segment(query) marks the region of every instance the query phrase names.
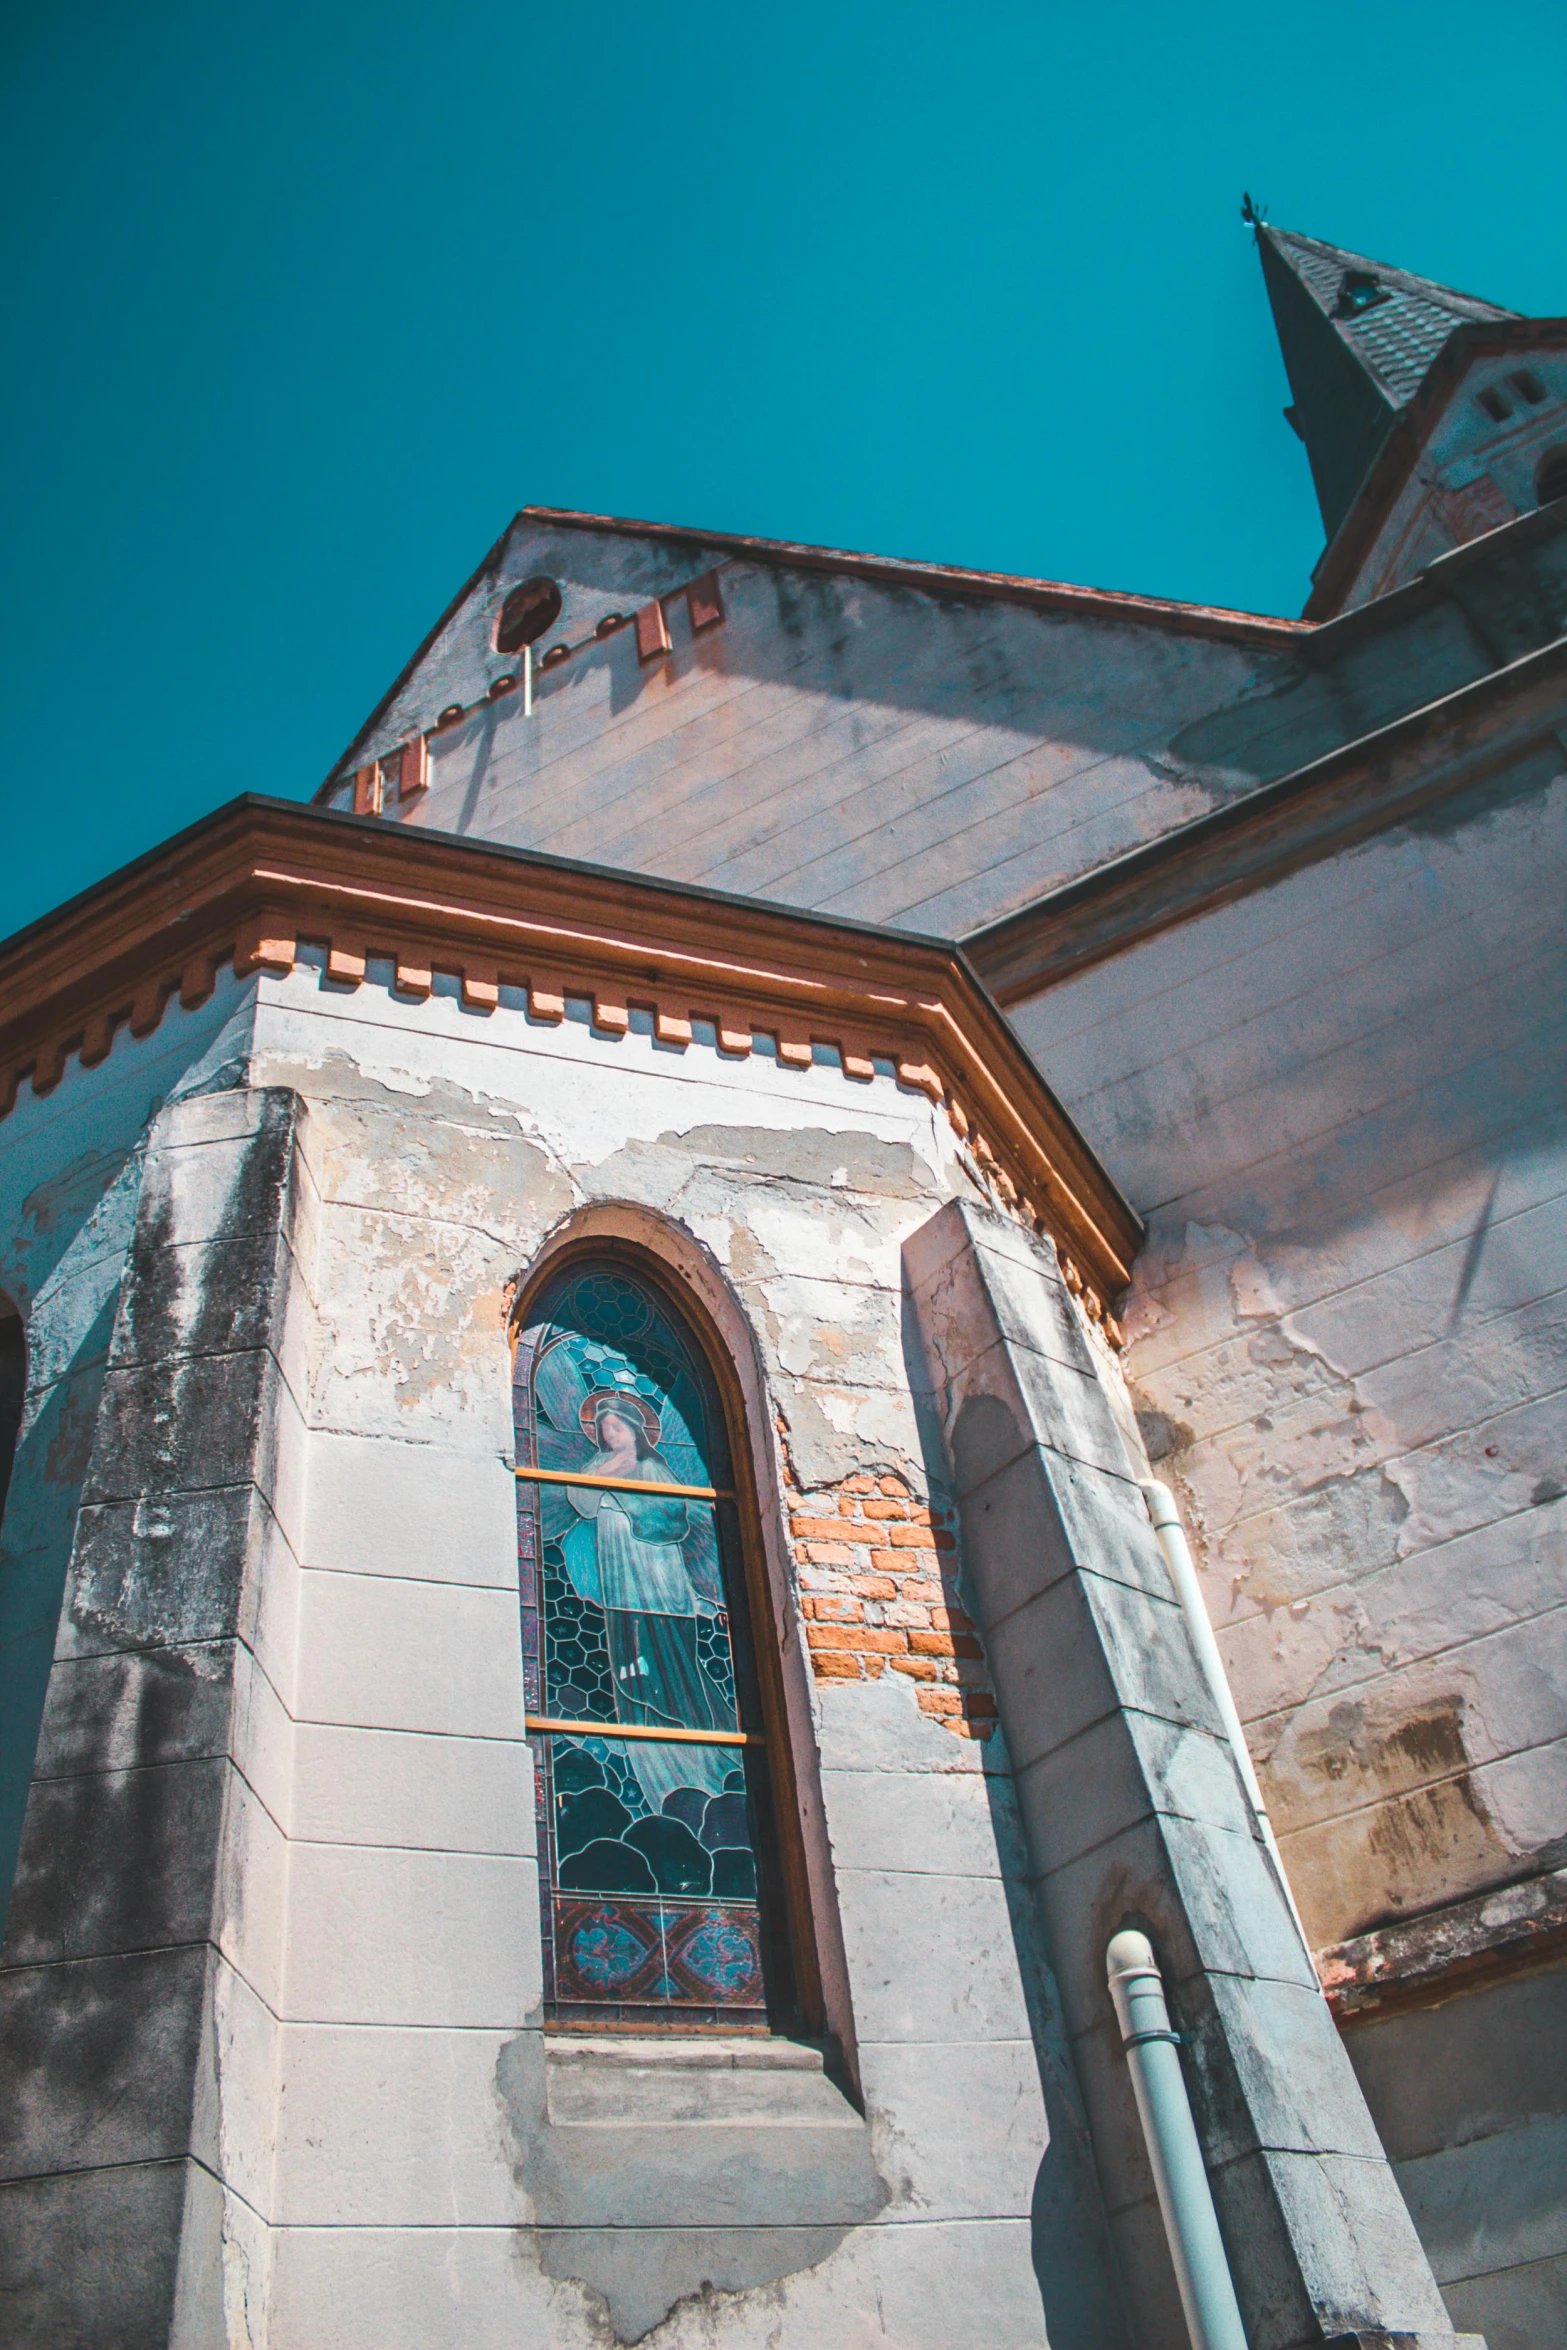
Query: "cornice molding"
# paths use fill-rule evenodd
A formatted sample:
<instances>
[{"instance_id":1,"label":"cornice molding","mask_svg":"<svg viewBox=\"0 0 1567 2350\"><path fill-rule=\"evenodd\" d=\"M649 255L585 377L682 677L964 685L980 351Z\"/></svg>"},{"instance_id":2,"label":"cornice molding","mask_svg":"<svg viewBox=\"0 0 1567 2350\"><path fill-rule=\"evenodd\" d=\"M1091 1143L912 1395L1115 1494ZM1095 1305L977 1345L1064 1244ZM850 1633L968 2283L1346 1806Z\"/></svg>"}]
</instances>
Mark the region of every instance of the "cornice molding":
<instances>
[{"instance_id":1,"label":"cornice molding","mask_svg":"<svg viewBox=\"0 0 1567 2350\"><path fill-rule=\"evenodd\" d=\"M1555 733L1567 712L1567 639L1560 639L1134 850L963 939L964 952L997 1003L1012 1008L1115 954L1381 833L1460 792Z\"/></svg>"},{"instance_id":2,"label":"cornice molding","mask_svg":"<svg viewBox=\"0 0 1567 2350\"><path fill-rule=\"evenodd\" d=\"M660 1042L689 1047L694 1019L713 1023L719 1054L737 1059L752 1053L755 1033L773 1037L782 1068L809 1068L816 1045L836 1048L846 1080L871 1082L879 1059L946 1113L975 1172L1002 1204L1056 1241L1090 1308L1117 1340L1110 1309L1128 1279L1142 1229L955 946L940 940L797 912L400 824L245 796L0 945L0 1117L10 1110L24 1079L41 1095L58 1085L71 1055L90 1067L107 1057L119 1028L150 1034L173 996L192 1009L212 993L218 968L287 974L307 946L325 950L332 978L360 985L372 955L393 962L395 992L410 1002L430 995L436 972L457 976L470 1009L496 1010L502 985L524 991L535 1020L564 1020L567 997L590 997L598 1030L624 1034L633 1009L651 1010Z\"/></svg>"},{"instance_id":3,"label":"cornice molding","mask_svg":"<svg viewBox=\"0 0 1567 2350\"><path fill-rule=\"evenodd\" d=\"M1558 1963L1567 1952L1567 1870L1555 1869L1321 1949L1314 1958L1319 1979L1337 2019L1344 2025L1411 2008L1430 2005L1538 1965Z\"/></svg>"}]
</instances>

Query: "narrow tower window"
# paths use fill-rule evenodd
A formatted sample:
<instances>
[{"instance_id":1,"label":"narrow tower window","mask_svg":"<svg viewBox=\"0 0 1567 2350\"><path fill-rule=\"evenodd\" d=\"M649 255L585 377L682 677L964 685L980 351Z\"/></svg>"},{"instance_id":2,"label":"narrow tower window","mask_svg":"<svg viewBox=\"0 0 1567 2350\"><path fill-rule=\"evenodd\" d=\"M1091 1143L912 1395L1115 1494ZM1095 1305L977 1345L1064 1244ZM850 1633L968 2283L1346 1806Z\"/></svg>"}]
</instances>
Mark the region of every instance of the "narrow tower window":
<instances>
[{"instance_id":1,"label":"narrow tower window","mask_svg":"<svg viewBox=\"0 0 1567 2350\"><path fill-rule=\"evenodd\" d=\"M516 1349L515 1402L525 1697L537 1769L546 2012L558 2023L758 2026L792 2009L762 1711L750 1627L730 1434L714 1374L685 1318L658 1287L613 1259L574 1262L526 1310Z\"/></svg>"},{"instance_id":2,"label":"narrow tower window","mask_svg":"<svg viewBox=\"0 0 1567 2350\"><path fill-rule=\"evenodd\" d=\"M1543 505L1567 495L1567 445L1557 445L1546 452L1539 464L1536 475L1536 494L1539 504Z\"/></svg>"}]
</instances>

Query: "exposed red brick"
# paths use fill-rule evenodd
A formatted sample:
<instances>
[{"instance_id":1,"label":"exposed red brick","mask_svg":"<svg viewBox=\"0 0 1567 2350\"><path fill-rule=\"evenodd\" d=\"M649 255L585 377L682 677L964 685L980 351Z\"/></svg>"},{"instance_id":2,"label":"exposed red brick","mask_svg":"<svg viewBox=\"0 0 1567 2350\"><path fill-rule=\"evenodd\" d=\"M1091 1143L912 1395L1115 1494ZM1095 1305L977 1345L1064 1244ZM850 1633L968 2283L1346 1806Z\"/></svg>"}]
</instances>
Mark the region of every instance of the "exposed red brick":
<instances>
[{"instance_id":1,"label":"exposed red brick","mask_svg":"<svg viewBox=\"0 0 1567 2350\"><path fill-rule=\"evenodd\" d=\"M902 1500L879 1497L866 1499L863 1505L863 1513L866 1519L904 1519L910 1517L912 1505Z\"/></svg>"},{"instance_id":2,"label":"exposed red brick","mask_svg":"<svg viewBox=\"0 0 1567 2350\"><path fill-rule=\"evenodd\" d=\"M970 1636L937 1629L929 1634L911 1634L911 1645L922 1648L928 1653L936 1653L978 1661L983 1661L983 1651L978 1640Z\"/></svg>"},{"instance_id":3,"label":"exposed red brick","mask_svg":"<svg viewBox=\"0 0 1567 2350\"><path fill-rule=\"evenodd\" d=\"M932 1623L957 1631L972 1633L976 1628L972 1620L962 1608L954 1605L935 1607L932 1612Z\"/></svg>"},{"instance_id":4,"label":"exposed red brick","mask_svg":"<svg viewBox=\"0 0 1567 2350\"><path fill-rule=\"evenodd\" d=\"M843 1532L842 1520L836 1517L813 1517L795 1514L790 1521L795 1540L814 1541L835 1541L841 1539Z\"/></svg>"},{"instance_id":5,"label":"exposed red brick","mask_svg":"<svg viewBox=\"0 0 1567 2350\"><path fill-rule=\"evenodd\" d=\"M812 1662L816 1677L822 1679L857 1679L861 1677L859 1660L854 1656L832 1653L813 1654Z\"/></svg>"},{"instance_id":6,"label":"exposed red brick","mask_svg":"<svg viewBox=\"0 0 1567 2350\"><path fill-rule=\"evenodd\" d=\"M908 1498L909 1488L905 1481L895 1475L888 1474L881 1477L879 1481L879 1490L884 1496Z\"/></svg>"},{"instance_id":7,"label":"exposed red brick","mask_svg":"<svg viewBox=\"0 0 1567 2350\"><path fill-rule=\"evenodd\" d=\"M851 1577L850 1588L864 1599L884 1600L894 1599L899 1596L899 1586L890 1576L859 1573Z\"/></svg>"},{"instance_id":8,"label":"exposed red brick","mask_svg":"<svg viewBox=\"0 0 1567 2350\"><path fill-rule=\"evenodd\" d=\"M943 1630L923 1630L911 1632L908 1644L913 1652L930 1656L951 1657L956 1654L953 1635Z\"/></svg>"},{"instance_id":9,"label":"exposed red brick","mask_svg":"<svg viewBox=\"0 0 1567 2350\"><path fill-rule=\"evenodd\" d=\"M907 1646L907 1636L903 1631L866 1626L840 1626L815 1623L809 1626L807 1638L811 1648L850 1650L861 1654L882 1653L903 1653Z\"/></svg>"},{"instance_id":10,"label":"exposed red brick","mask_svg":"<svg viewBox=\"0 0 1567 2350\"><path fill-rule=\"evenodd\" d=\"M908 1656L891 1659L891 1669L915 1679L923 1681L935 1680L937 1669L934 1661L927 1657Z\"/></svg>"},{"instance_id":11,"label":"exposed red brick","mask_svg":"<svg viewBox=\"0 0 1567 2350\"><path fill-rule=\"evenodd\" d=\"M828 1566L847 1567L855 1564L854 1552L847 1546L839 1543L813 1541L805 1545L806 1556L812 1564Z\"/></svg>"},{"instance_id":12,"label":"exposed red brick","mask_svg":"<svg viewBox=\"0 0 1567 2350\"><path fill-rule=\"evenodd\" d=\"M895 1547L912 1548L933 1548L952 1547L952 1538L943 1536L928 1528L910 1524L894 1524L885 1530L887 1540Z\"/></svg>"},{"instance_id":13,"label":"exposed red brick","mask_svg":"<svg viewBox=\"0 0 1567 2350\"><path fill-rule=\"evenodd\" d=\"M805 1614L809 1620L857 1623L864 1621L864 1607L858 1599L837 1595L819 1595L805 1599L803 1603Z\"/></svg>"},{"instance_id":14,"label":"exposed red brick","mask_svg":"<svg viewBox=\"0 0 1567 2350\"><path fill-rule=\"evenodd\" d=\"M853 1494L867 1494L876 1492L876 1484L873 1478L865 1474L857 1474L844 1480L842 1491Z\"/></svg>"},{"instance_id":15,"label":"exposed red brick","mask_svg":"<svg viewBox=\"0 0 1567 2350\"><path fill-rule=\"evenodd\" d=\"M901 1577L913 1573L934 1573L937 1563L933 1552L873 1548L869 1554L872 1570Z\"/></svg>"},{"instance_id":16,"label":"exposed red brick","mask_svg":"<svg viewBox=\"0 0 1567 2350\"><path fill-rule=\"evenodd\" d=\"M956 1692L940 1687L923 1686L917 1692L917 1700L921 1710L934 1715L958 1715L961 1711L961 1701Z\"/></svg>"}]
</instances>

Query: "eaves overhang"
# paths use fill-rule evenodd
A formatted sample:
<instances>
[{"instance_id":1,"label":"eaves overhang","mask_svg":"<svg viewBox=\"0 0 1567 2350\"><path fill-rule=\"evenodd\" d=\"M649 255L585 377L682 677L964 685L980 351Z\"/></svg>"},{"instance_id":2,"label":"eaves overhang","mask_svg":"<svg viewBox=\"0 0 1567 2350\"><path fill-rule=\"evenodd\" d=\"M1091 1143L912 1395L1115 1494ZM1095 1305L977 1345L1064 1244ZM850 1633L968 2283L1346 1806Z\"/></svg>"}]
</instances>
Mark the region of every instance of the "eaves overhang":
<instances>
[{"instance_id":1,"label":"eaves overhang","mask_svg":"<svg viewBox=\"0 0 1567 2350\"><path fill-rule=\"evenodd\" d=\"M1559 638L1070 882L1017 911L964 937L963 950L998 1004L1014 1009L1056 985L1171 928L1267 887L1453 799L1544 745L1558 762L1567 695L1567 638Z\"/></svg>"},{"instance_id":2,"label":"eaves overhang","mask_svg":"<svg viewBox=\"0 0 1567 2350\"><path fill-rule=\"evenodd\" d=\"M946 1114L977 1176L1003 1206L1049 1234L1077 1273L1092 1312L1107 1319L1129 1277L1142 1226L1020 1045L960 950L948 941L774 906L524 850L246 794L0 944L0 1117L11 1110L24 1080L40 1095L63 1083L71 1060L90 1067L107 1058L119 1030L149 1034L174 996L191 1008L212 994L219 968L287 975L306 947L325 952L331 978L363 985L371 957L390 963L393 991L412 1005L431 994L436 973L458 977L466 1005L482 1013L499 1008L502 988L522 992L534 1020L559 1022L570 998L588 999L601 1033L624 1034L633 1008L651 1011L660 1042L689 1048L695 1022L710 1023L719 1054L744 1059L758 1035L771 1039L782 1071L808 1069L823 1046L836 1054L847 1081L873 1082L880 1063Z\"/></svg>"},{"instance_id":3,"label":"eaves overhang","mask_svg":"<svg viewBox=\"0 0 1567 2350\"><path fill-rule=\"evenodd\" d=\"M1407 484L1438 420L1475 361L1527 351L1567 347L1567 317L1456 325L1413 398L1396 415L1379 446L1344 518L1314 569L1312 589L1302 612L1303 623L1321 625L1339 614L1388 517Z\"/></svg>"}]
</instances>

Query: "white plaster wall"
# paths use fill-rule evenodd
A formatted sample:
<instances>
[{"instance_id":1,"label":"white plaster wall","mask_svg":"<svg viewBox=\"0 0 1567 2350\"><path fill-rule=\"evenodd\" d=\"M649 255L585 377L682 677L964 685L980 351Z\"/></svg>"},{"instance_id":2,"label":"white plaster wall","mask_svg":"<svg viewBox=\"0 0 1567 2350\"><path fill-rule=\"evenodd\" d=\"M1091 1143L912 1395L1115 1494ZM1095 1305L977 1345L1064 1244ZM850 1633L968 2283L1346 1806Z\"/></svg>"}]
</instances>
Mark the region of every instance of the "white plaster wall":
<instances>
[{"instance_id":1,"label":"white plaster wall","mask_svg":"<svg viewBox=\"0 0 1567 2350\"><path fill-rule=\"evenodd\" d=\"M929 1490L901 1323L901 1240L965 1181L947 1125L889 1074L856 1086L829 1062L795 1074L760 1053L745 1062L590 1031L585 1015L542 1026L511 996L486 1017L444 990L423 1005L397 1001L376 965L361 988L336 988L314 967L260 985L251 1082L300 1090L312 1249L299 1378L307 1469L297 1571L277 1607L253 1765L286 1842L277 1982L276 2116L262 2204L270 2224L266 2340L276 2350L431 2350L434 2343L576 2345L603 2339L589 2295L543 2277L519 2225L530 2216L495 2079L498 2058L541 1999L530 1755L522 1737L506 1288L569 1209L592 1199L635 1200L676 1220L723 1268L752 1323L802 1484L882 1466ZM825 1807L873 2145L894 2199L824 2263L763 2290L683 2305L656 2334L661 2345L1044 2342L1029 2212L1047 2136L1032 2018L1050 1999L1042 1962L1008 1909L1026 1896L1004 1748L959 1740L918 1711L912 1683L813 1689ZM237 2111L250 2115L255 2067L233 2080Z\"/></svg>"},{"instance_id":2,"label":"white plaster wall","mask_svg":"<svg viewBox=\"0 0 1567 2350\"><path fill-rule=\"evenodd\" d=\"M1270 1780L1270 1799L1306 1913L1323 1941L1523 1873L1567 1833L1567 1685L1562 1654L1564 1284L1560 1201L1567 1184L1558 870L1567 835L1567 777L1454 828L1392 836L1159 938L1024 1009L1016 1026L1151 1227L1129 1305L1130 1373L1184 1493L1233 1682Z\"/></svg>"},{"instance_id":3,"label":"white plaster wall","mask_svg":"<svg viewBox=\"0 0 1567 2350\"><path fill-rule=\"evenodd\" d=\"M1567 1844L1567 1576L1567 1106L1560 874L1567 841L1567 783L1558 753L1446 826L1392 835L1145 944L1021 1010L1018 1031L1150 1225L1127 1310L1129 1377L1157 1469L1180 1493L1214 1619L1297 1895L1319 1945L1557 1865ZM1567 2204L1538 2148L1557 2145L1559 2092L1516 2094L1474 2057L1490 1994L1435 2010L1436 2044L1388 2024L1389 2057L1368 2084L1436 2267L1462 2320L1521 2350L1548 2350L1567 2275ZM1404 2147L1400 2112L1432 2070L1455 2086L1446 2118ZM1397 2052L1420 2047L1420 2068L1405 2079Z\"/></svg>"}]
</instances>

